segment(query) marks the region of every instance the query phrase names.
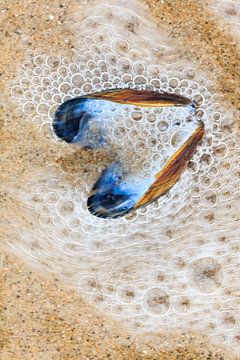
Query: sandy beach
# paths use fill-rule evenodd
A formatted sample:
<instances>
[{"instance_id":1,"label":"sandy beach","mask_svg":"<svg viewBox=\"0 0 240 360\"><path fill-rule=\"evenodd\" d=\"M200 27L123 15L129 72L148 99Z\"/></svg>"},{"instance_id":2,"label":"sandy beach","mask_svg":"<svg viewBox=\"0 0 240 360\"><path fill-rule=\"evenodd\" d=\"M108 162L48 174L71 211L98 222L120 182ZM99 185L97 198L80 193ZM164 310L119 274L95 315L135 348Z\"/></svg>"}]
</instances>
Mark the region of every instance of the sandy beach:
<instances>
[{"instance_id":1,"label":"sandy beach","mask_svg":"<svg viewBox=\"0 0 240 360\"><path fill-rule=\"evenodd\" d=\"M27 174L40 168L48 168L48 164L54 163L71 178L82 165L81 159L75 163L75 152L69 153L66 147L59 148L46 137L40 136L37 128L30 122L25 121L25 115L19 111L11 96L11 84L18 79L22 64L26 61L26 51L30 49L38 49L44 54L57 54L67 57L74 49L76 35L69 25L76 14L87 7L94 6L94 2L74 1L0 0L0 125L0 145L1 157L0 166L1 182L4 186L0 193L1 234L0 279L0 359L6 360L39 359L108 359L205 360L223 360L240 359L239 355L220 342L216 345L205 331L195 331L161 329L157 332L135 333L128 329L127 321L122 322L120 318L112 317L105 309L96 307L80 294L70 281L63 281L61 267L56 267L52 274L51 255L42 260L43 268L34 267L34 255L29 259L23 243L22 251L10 252L8 244L14 243L17 231L10 228L11 221L19 217L19 224L26 222L31 230L30 237L34 234L35 224L32 218L22 210L21 202L9 189L25 182ZM191 58L205 74L211 74L214 80L213 89L219 93L235 114L239 108L239 45L237 35L230 31L229 24L221 20L221 16L211 11L210 3L204 1L184 0L164 1L148 0L143 3L148 10L148 14L153 24L160 29L165 29L174 44L178 43L177 53L180 59ZM231 247L232 256L240 249L236 238L234 244L236 251ZM66 274L65 279L74 277L74 267ZM234 339L239 342L240 334L238 324ZM233 231L239 223L234 219ZM235 297L239 294L238 289L233 289ZM95 161L99 154L91 162Z\"/></svg>"}]
</instances>

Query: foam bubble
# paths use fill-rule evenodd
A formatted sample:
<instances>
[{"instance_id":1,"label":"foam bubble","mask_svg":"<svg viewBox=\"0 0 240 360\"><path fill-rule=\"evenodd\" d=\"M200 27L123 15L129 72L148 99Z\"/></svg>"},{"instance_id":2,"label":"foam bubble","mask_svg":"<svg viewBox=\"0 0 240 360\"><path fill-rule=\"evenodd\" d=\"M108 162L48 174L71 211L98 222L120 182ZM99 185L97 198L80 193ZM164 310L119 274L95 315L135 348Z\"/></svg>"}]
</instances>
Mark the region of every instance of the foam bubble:
<instances>
[{"instance_id":1,"label":"foam bubble","mask_svg":"<svg viewBox=\"0 0 240 360\"><path fill-rule=\"evenodd\" d=\"M222 285L223 279L223 274L221 266L218 261L214 258L210 257L205 257L198 259L194 260L189 266L189 270L190 283L193 287L195 289L201 292L206 294L214 292Z\"/></svg>"},{"instance_id":2,"label":"foam bubble","mask_svg":"<svg viewBox=\"0 0 240 360\"><path fill-rule=\"evenodd\" d=\"M144 301L143 305L146 310L150 315L157 316L161 316L165 314L169 309L170 305L169 296L165 291L159 288L152 288L148 290L147 291L143 300Z\"/></svg>"}]
</instances>

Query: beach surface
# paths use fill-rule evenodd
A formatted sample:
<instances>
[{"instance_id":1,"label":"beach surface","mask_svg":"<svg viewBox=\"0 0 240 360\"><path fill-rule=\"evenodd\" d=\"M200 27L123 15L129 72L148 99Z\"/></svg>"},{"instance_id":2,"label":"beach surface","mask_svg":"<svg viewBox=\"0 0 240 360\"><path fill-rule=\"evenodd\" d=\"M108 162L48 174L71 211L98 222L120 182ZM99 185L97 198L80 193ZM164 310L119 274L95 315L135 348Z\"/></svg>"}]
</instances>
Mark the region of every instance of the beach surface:
<instances>
[{"instance_id":1,"label":"beach surface","mask_svg":"<svg viewBox=\"0 0 240 360\"><path fill-rule=\"evenodd\" d=\"M226 349L211 344L206 334L181 332L161 332L157 334L133 335L121 322L97 310L83 300L77 291L66 285L56 276L35 271L26 263L8 252L6 244L9 236L14 236L7 230L5 221L2 225L2 232L0 266L0 359L6 360L49 359L117 359L201 360L228 360L240 358ZM42 166L55 156L54 145L42 144L31 124L19 125L19 114L9 96L9 84L17 77L17 70L21 67L27 48L38 48L49 53L58 49L67 54L74 46L74 39L65 20L66 14L74 13L76 6L84 8L89 5L87 1L68 1L0 0L0 125L1 156L0 171L4 183L21 177L27 167ZM216 87L235 110L239 108L239 46L235 37L228 30L228 26L221 23L220 18L212 16L208 9L208 3L191 0L158 1L148 0L144 2L148 6L153 23L166 28L173 39L178 38L181 43L181 57L187 55L198 60L202 69L212 73L216 80ZM5 219L19 211L19 202L13 202L5 190L1 192L1 217ZM18 126L14 128L14 118Z\"/></svg>"}]
</instances>

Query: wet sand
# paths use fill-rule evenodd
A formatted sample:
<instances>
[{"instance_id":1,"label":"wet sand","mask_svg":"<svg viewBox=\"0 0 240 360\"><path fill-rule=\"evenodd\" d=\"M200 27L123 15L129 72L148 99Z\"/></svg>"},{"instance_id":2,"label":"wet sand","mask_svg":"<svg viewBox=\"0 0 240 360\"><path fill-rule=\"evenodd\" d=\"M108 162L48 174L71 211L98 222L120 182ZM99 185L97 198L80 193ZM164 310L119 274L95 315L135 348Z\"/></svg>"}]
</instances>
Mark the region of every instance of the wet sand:
<instances>
[{"instance_id":1,"label":"wet sand","mask_svg":"<svg viewBox=\"0 0 240 360\"><path fill-rule=\"evenodd\" d=\"M3 247L2 252L0 275L0 314L1 318L0 335L0 358L5 360L12 359L179 359L232 359L232 355L210 345L207 338L199 335L187 334L160 334L153 338L134 338L118 323L99 313L92 307L84 303L76 292L65 286L55 277L34 272L11 255L6 255ZM0 61L0 124L1 152L2 156L0 172L5 182L11 175L20 176L26 167L46 163L49 156L54 157L54 148L49 148L47 153L38 141L37 132L33 132L31 137L25 138L26 125L17 132L7 124L20 115L9 100L9 83L16 75L16 71L22 62L27 47L47 49L61 48L67 51L74 47L71 34L64 23L65 14L74 11L75 2L51 1L8 1L2 0L0 4L0 29L2 35L0 39L1 54ZM222 33L218 23L214 19L209 20L204 11L204 3L200 5L193 1L183 1L177 0L173 2L167 1L147 1L153 16L153 20L167 26L173 37L179 36L185 45L183 51L189 53L199 61L203 68L212 71L216 77L219 86L229 102L236 108L239 104L239 79L237 75L239 68L237 46L232 37L226 33ZM10 202L4 192L1 196L1 217L18 205ZM33 140L38 151L38 156L30 151ZM166 350L160 352L158 344L165 344ZM80 2L84 7L84 1Z\"/></svg>"},{"instance_id":2,"label":"wet sand","mask_svg":"<svg viewBox=\"0 0 240 360\"><path fill-rule=\"evenodd\" d=\"M28 269L15 258L11 256L1 256L0 286L0 311L1 315L0 338L0 358L5 360L16 359L65 359L93 359L162 360L176 359L181 360L221 360L234 358L223 350L210 345L207 337L191 334L184 334L175 333L165 334L161 333L154 336L134 337L128 333L127 329L102 314L97 313L91 306L85 304L74 290L63 286L61 282L54 276L45 276ZM165 348L159 351L159 346Z\"/></svg>"}]
</instances>

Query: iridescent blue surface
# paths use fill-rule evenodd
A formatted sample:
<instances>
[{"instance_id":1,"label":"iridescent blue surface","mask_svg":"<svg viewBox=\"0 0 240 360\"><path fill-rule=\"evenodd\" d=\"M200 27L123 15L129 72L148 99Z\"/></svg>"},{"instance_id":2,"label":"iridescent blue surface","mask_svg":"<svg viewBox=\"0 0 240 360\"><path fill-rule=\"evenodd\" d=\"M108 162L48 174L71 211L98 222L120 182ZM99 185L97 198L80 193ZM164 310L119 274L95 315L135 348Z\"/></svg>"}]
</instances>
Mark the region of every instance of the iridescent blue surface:
<instances>
[{"instance_id":1,"label":"iridescent blue surface","mask_svg":"<svg viewBox=\"0 0 240 360\"><path fill-rule=\"evenodd\" d=\"M63 140L69 143L77 143L83 147L91 148L94 149L99 147L104 144L104 137L101 128L101 124L97 125L97 121L99 116L103 110L104 107L106 107L106 101L102 100L98 100L89 98L74 98L63 103L56 111L53 123L53 128L56 135Z\"/></svg>"},{"instance_id":2,"label":"iridescent blue surface","mask_svg":"<svg viewBox=\"0 0 240 360\"><path fill-rule=\"evenodd\" d=\"M121 163L118 162L111 165L103 172L99 179L95 184L92 190L92 195L88 199L87 204L90 212L94 215L104 218L113 218L124 215L130 211L134 206L139 199L141 192L132 184L123 180L124 176L123 175Z\"/></svg>"}]
</instances>

